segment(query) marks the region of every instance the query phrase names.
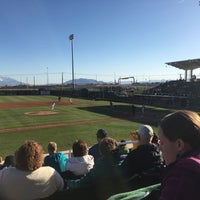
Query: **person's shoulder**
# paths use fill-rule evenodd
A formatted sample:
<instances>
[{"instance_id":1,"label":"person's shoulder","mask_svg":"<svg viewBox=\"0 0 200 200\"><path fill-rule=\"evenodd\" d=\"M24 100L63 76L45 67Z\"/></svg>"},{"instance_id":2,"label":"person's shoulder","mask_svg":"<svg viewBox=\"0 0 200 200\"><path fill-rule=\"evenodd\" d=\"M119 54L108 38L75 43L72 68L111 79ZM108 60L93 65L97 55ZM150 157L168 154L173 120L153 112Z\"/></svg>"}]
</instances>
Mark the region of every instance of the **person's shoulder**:
<instances>
[{"instance_id":1,"label":"person's shoulder","mask_svg":"<svg viewBox=\"0 0 200 200\"><path fill-rule=\"evenodd\" d=\"M88 155L83 156L83 159L86 161L94 161L94 157L93 156L88 154Z\"/></svg>"},{"instance_id":2,"label":"person's shoulder","mask_svg":"<svg viewBox=\"0 0 200 200\"><path fill-rule=\"evenodd\" d=\"M81 157L70 157L70 159L69 157L67 161L69 165L70 163L73 164L81 161L79 160L83 158Z\"/></svg>"},{"instance_id":3,"label":"person's shoulder","mask_svg":"<svg viewBox=\"0 0 200 200\"><path fill-rule=\"evenodd\" d=\"M46 161L50 159L51 159L50 155L46 155L44 158L44 161Z\"/></svg>"},{"instance_id":4,"label":"person's shoulder","mask_svg":"<svg viewBox=\"0 0 200 200\"><path fill-rule=\"evenodd\" d=\"M43 173L43 172L46 173L54 173L56 171L53 167L49 166L43 166L39 168L38 167L37 171Z\"/></svg>"},{"instance_id":5,"label":"person's shoulder","mask_svg":"<svg viewBox=\"0 0 200 200\"><path fill-rule=\"evenodd\" d=\"M155 151L153 150L157 151L159 149L157 145L153 143L149 143L147 144L139 145L137 149L139 150L143 150L141 151L145 150L150 151Z\"/></svg>"},{"instance_id":6,"label":"person's shoulder","mask_svg":"<svg viewBox=\"0 0 200 200\"><path fill-rule=\"evenodd\" d=\"M61 152L57 152L56 155L62 158L66 158L66 155L65 154Z\"/></svg>"},{"instance_id":7,"label":"person's shoulder","mask_svg":"<svg viewBox=\"0 0 200 200\"><path fill-rule=\"evenodd\" d=\"M86 158L91 159L89 160L94 160L94 156L88 154L87 156L86 154Z\"/></svg>"},{"instance_id":8,"label":"person's shoulder","mask_svg":"<svg viewBox=\"0 0 200 200\"><path fill-rule=\"evenodd\" d=\"M95 144L90 147L89 148L89 152L93 151L99 148L99 144L97 143Z\"/></svg>"},{"instance_id":9,"label":"person's shoulder","mask_svg":"<svg viewBox=\"0 0 200 200\"><path fill-rule=\"evenodd\" d=\"M49 166L43 166L41 167L36 170L35 169L35 174L37 174L42 177L47 176L51 177L52 176L56 176L54 177L59 176L61 176L59 174L53 167Z\"/></svg>"},{"instance_id":10,"label":"person's shoulder","mask_svg":"<svg viewBox=\"0 0 200 200\"><path fill-rule=\"evenodd\" d=\"M180 176L184 175L186 177L190 176L191 178L194 174L194 176L200 178L200 159L198 159L192 156L185 156L180 158L179 158L173 163L167 166L166 173L167 176Z\"/></svg>"},{"instance_id":11,"label":"person's shoulder","mask_svg":"<svg viewBox=\"0 0 200 200\"><path fill-rule=\"evenodd\" d=\"M4 168L0 170L0 173L4 174L11 173L15 173L20 170L16 169L18 168L12 167L4 167Z\"/></svg>"},{"instance_id":12,"label":"person's shoulder","mask_svg":"<svg viewBox=\"0 0 200 200\"><path fill-rule=\"evenodd\" d=\"M189 169L191 168L195 170L196 168L200 173L200 153L199 151L198 155L189 155L182 158L178 159L175 165L177 166L175 167L181 167Z\"/></svg>"},{"instance_id":13,"label":"person's shoulder","mask_svg":"<svg viewBox=\"0 0 200 200\"><path fill-rule=\"evenodd\" d=\"M92 145L89 149L97 148L99 145L97 142L96 144Z\"/></svg>"},{"instance_id":14,"label":"person's shoulder","mask_svg":"<svg viewBox=\"0 0 200 200\"><path fill-rule=\"evenodd\" d=\"M129 159L134 158L135 160L138 156L143 155L147 153L149 153L155 150L154 147L154 146L147 144L143 144L145 145L140 145L136 148L130 151L127 155L125 159Z\"/></svg>"}]
</instances>

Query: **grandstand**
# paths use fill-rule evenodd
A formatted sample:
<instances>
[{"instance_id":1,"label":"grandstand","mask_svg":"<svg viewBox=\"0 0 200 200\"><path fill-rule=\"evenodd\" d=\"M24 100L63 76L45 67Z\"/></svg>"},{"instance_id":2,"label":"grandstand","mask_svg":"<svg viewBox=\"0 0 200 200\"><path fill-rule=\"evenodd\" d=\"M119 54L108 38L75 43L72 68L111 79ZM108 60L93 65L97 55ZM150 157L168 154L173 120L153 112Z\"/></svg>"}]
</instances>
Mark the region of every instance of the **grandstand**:
<instances>
[{"instance_id":1,"label":"grandstand","mask_svg":"<svg viewBox=\"0 0 200 200\"><path fill-rule=\"evenodd\" d=\"M191 81L196 80L196 76L194 75L193 74L193 70L198 69L196 68L200 68L200 59L191 59L189 60L177 61L165 63L168 65L172 65L171 66L184 70L185 70L185 81L188 82L186 81ZM188 79L188 69L190 72L190 76Z\"/></svg>"}]
</instances>

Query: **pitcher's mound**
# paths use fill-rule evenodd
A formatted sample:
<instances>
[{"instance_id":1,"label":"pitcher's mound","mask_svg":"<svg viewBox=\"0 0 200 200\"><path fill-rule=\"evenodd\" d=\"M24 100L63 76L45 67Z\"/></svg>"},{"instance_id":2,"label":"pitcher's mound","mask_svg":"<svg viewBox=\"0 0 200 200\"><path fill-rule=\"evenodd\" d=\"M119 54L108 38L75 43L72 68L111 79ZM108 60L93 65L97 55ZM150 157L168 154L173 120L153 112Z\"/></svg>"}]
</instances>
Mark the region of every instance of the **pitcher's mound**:
<instances>
[{"instance_id":1,"label":"pitcher's mound","mask_svg":"<svg viewBox=\"0 0 200 200\"><path fill-rule=\"evenodd\" d=\"M58 112L50 111L40 111L36 112L26 112L23 114L30 115L45 115L58 114Z\"/></svg>"}]
</instances>

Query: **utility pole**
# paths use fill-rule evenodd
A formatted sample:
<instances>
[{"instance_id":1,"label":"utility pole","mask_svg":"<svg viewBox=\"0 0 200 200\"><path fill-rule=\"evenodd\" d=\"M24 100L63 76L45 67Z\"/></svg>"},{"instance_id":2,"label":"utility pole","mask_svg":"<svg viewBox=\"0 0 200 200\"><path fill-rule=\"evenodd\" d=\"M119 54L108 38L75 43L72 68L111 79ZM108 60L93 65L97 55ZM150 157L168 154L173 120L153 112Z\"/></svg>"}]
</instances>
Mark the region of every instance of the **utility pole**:
<instances>
[{"instance_id":1,"label":"utility pole","mask_svg":"<svg viewBox=\"0 0 200 200\"><path fill-rule=\"evenodd\" d=\"M72 61L72 83L73 91L75 89L75 85L74 74L74 61L73 48L73 44L74 34L71 34L69 37L70 42L71 40L71 47Z\"/></svg>"}]
</instances>

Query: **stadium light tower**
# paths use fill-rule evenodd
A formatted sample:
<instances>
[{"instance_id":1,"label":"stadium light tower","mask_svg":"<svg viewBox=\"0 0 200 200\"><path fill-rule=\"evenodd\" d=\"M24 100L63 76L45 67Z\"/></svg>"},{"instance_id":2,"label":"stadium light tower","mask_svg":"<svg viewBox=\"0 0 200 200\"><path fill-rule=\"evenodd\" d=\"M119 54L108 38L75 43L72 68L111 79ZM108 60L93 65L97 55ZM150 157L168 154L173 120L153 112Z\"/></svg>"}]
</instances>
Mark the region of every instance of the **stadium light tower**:
<instances>
[{"instance_id":1,"label":"stadium light tower","mask_svg":"<svg viewBox=\"0 0 200 200\"><path fill-rule=\"evenodd\" d=\"M47 87L49 84L49 76L48 71L48 67L46 68L47 70L47 75L46 73L47 77Z\"/></svg>"},{"instance_id":2,"label":"stadium light tower","mask_svg":"<svg viewBox=\"0 0 200 200\"><path fill-rule=\"evenodd\" d=\"M69 39L71 42L71 47L72 61L72 83L73 91L75 89L75 85L74 74L74 61L73 48L73 44L74 34L70 34L72 35L69 35Z\"/></svg>"}]
</instances>

